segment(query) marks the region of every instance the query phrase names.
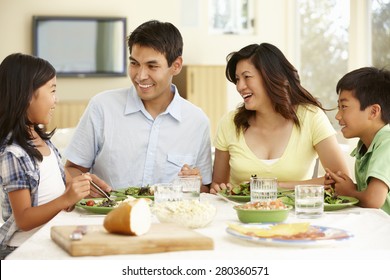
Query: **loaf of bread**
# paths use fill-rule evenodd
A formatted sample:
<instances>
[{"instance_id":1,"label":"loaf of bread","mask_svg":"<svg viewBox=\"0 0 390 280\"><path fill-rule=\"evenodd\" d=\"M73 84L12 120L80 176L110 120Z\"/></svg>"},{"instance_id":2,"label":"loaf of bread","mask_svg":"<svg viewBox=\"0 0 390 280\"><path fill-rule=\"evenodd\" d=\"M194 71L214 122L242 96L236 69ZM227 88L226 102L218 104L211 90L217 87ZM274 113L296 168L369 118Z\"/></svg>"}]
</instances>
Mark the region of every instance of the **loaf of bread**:
<instances>
[{"instance_id":1,"label":"loaf of bread","mask_svg":"<svg viewBox=\"0 0 390 280\"><path fill-rule=\"evenodd\" d=\"M125 203L123 203L118 207L109 212L105 218L103 226L108 232L113 233L125 234L129 235L138 236L146 233L149 231L151 224L151 213L150 208L148 203L145 199L141 198Z\"/></svg>"}]
</instances>

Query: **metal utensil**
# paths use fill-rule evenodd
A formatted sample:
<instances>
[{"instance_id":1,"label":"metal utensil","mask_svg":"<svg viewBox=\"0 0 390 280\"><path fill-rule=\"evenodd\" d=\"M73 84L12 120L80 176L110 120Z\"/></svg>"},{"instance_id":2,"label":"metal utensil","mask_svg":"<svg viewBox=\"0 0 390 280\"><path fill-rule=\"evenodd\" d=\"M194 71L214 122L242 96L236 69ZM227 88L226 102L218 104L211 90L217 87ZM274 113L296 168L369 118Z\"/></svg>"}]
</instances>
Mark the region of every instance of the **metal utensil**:
<instances>
[{"instance_id":1,"label":"metal utensil","mask_svg":"<svg viewBox=\"0 0 390 280\"><path fill-rule=\"evenodd\" d=\"M97 184L92 181L90 181L90 184L100 193L110 201L113 201L110 197L108 193L101 189Z\"/></svg>"},{"instance_id":2,"label":"metal utensil","mask_svg":"<svg viewBox=\"0 0 390 280\"><path fill-rule=\"evenodd\" d=\"M96 190L110 201L114 201L110 198L110 194L101 189L98 185L91 180L90 183ZM85 173L81 173L82 176Z\"/></svg>"},{"instance_id":3,"label":"metal utensil","mask_svg":"<svg viewBox=\"0 0 390 280\"><path fill-rule=\"evenodd\" d=\"M227 202L229 202L229 203L234 205L238 205L240 204L235 202L231 200L230 200L221 194L217 192L216 195Z\"/></svg>"},{"instance_id":4,"label":"metal utensil","mask_svg":"<svg viewBox=\"0 0 390 280\"><path fill-rule=\"evenodd\" d=\"M75 230L70 234L69 238L74 241L78 241L82 239L83 237L87 232L87 226L85 225L79 225L81 226L77 226Z\"/></svg>"}]
</instances>

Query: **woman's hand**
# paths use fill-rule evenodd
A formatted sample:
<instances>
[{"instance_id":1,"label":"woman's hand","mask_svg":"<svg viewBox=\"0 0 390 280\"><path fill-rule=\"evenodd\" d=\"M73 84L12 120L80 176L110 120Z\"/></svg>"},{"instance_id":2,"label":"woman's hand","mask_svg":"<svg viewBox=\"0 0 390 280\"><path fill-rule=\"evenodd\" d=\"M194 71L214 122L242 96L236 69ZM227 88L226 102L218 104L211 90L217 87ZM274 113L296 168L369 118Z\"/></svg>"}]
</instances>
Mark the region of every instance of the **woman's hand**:
<instances>
[{"instance_id":1,"label":"woman's hand","mask_svg":"<svg viewBox=\"0 0 390 280\"><path fill-rule=\"evenodd\" d=\"M230 190L232 189L232 185L229 183L225 184L225 183L218 184L216 183L212 183L210 188L210 192L211 194L215 194L221 191L222 190L226 189Z\"/></svg>"},{"instance_id":2,"label":"woman's hand","mask_svg":"<svg viewBox=\"0 0 390 280\"><path fill-rule=\"evenodd\" d=\"M354 196L354 192L356 192L356 186L350 177L344 173L340 171L334 172L327 168L326 167L325 184L326 184L330 182L330 184L333 188L336 194L340 195L353 196Z\"/></svg>"},{"instance_id":3,"label":"woman's hand","mask_svg":"<svg viewBox=\"0 0 390 280\"><path fill-rule=\"evenodd\" d=\"M329 189L332 188L334 189L336 181L335 183L335 181L331 176L329 172L327 172L324 176L324 185L325 189Z\"/></svg>"}]
</instances>

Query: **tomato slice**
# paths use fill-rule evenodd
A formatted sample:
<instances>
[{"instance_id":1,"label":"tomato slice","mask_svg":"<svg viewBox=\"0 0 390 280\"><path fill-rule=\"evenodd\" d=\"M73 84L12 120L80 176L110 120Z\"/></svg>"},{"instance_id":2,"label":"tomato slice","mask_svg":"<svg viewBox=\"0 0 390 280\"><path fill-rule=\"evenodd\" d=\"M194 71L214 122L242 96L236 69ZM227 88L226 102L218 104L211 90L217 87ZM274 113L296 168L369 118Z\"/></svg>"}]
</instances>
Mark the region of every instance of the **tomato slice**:
<instances>
[{"instance_id":1,"label":"tomato slice","mask_svg":"<svg viewBox=\"0 0 390 280\"><path fill-rule=\"evenodd\" d=\"M88 200L86 203L87 206L94 206L95 204L94 200Z\"/></svg>"}]
</instances>

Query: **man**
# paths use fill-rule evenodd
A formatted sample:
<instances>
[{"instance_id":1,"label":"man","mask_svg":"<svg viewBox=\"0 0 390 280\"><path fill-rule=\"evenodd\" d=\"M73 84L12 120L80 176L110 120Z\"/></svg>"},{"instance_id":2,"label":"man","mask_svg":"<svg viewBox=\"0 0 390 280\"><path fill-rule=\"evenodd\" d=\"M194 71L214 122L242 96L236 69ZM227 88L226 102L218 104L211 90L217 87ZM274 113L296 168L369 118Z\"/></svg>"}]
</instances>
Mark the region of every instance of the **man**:
<instances>
[{"instance_id":1,"label":"man","mask_svg":"<svg viewBox=\"0 0 390 280\"><path fill-rule=\"evenodd\" d=\"M107 191L132 186L142 186L173 181L178 174L189 175L202 175L202 185L211 184L211 152L209 120L202 110L181 97L175 85L172 84L172 78L181 72L183 61L182 57L183 43L180 32L174 25L153 20L142 24L133 31L127 40L130 54L129 75L134 85L130 88L105 91L92 98L78 125L72 140L65 152L67 160L66 167L73 177L81 173L90 172L94 182ZM209 190L203 186L202 192Z\"/></svg>"}]
</instances>

